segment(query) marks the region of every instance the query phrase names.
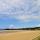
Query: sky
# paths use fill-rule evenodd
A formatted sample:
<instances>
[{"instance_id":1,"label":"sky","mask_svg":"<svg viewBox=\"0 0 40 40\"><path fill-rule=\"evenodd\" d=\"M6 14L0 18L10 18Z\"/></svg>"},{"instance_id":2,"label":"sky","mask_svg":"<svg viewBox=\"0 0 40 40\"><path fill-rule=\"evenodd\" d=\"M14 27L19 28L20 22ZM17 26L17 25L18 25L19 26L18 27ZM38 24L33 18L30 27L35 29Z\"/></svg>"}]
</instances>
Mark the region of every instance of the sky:
<instances>
[{"instance_id":1,"label":"sky","mask_svg":"<svg viewBox=\"0 0 40 40\"><path fill-rule=\"evenodd\" d=\"M0 0L0 28L24 28L27 27L25 28L30 27L36 27L40 26L40 0Z\"/></svg>"}]
</instances>

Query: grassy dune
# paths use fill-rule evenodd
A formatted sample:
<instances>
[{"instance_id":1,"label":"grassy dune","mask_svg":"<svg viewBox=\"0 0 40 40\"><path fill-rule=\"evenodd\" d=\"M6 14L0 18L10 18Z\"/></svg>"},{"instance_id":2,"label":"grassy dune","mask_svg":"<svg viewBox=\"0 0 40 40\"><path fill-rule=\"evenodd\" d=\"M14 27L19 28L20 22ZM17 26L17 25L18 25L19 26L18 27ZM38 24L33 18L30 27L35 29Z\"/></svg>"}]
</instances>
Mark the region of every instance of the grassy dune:
<instances>
[{"instance_id":1,"label":"grassy dune","mask_svg":"<svg viewBox=\"0 0 40 40\"><path fill-rule=\"evenodd\" d=\"M12 33L10 30L10 33L8 33L5 31L4 33L0 33L0 40L31 40L35 38L40 35L40 31L14 31L16 32L12 31ZM9 32L9 31L8 30L8 32Z\"/></svg>"}]
</instances>

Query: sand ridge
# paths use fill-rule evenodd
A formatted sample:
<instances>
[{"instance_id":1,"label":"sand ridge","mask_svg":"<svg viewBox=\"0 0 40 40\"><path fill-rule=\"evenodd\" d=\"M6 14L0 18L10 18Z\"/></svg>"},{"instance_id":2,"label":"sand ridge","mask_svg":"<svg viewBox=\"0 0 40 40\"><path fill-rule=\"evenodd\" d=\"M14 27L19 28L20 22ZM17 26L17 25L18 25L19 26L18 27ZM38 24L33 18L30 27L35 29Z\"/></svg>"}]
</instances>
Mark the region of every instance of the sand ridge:
<instances>
[{"instance_id":1,"label":"sand ridge","mask_svg":"<svg viewBox=\"0 0 40 40\"><path fill-rule=\"evenodd\" d=\"M31 39L35 38L40 35L40 31L20 31L16 32L15 34L15 32L3 34L2 37L0 33L0 40L33 40Z\"/></svg>"}]
</instances>

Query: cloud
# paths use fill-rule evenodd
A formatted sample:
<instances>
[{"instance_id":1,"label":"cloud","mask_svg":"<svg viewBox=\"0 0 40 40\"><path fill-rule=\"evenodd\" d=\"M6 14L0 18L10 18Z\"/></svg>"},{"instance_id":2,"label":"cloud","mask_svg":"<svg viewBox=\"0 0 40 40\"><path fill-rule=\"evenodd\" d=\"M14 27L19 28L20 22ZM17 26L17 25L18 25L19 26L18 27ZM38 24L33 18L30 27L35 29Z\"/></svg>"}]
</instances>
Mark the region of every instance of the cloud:
<instances>
[{"instance_id":1,"label":"cloud","mask_svg":"<svg viewBox=\"0 0 40 40\"><path fill-rule=\"evenodd\" d=\"M10 26L9 24L9 29L14 29L15 27L12 23Z\"/></svg>"},{"instance_id":2,"label":"cloud","mask_svg":"<svg viewBox=\"0 0 40 40\"><path fill-rule=\"evenodd\" d=\"M40 27L40 24L38 24L37 27Z\"/></svg>"},{"instance_id":3,"label":"cloud","mask_svg":"<svg viewBox=\"0 0 40 40\"><path fill-rule=\"evenodd\" d=\"M2 11L4 11L13 7L18 7L23 4L24 4L23 0L0 0L0 11L4 10Z\"/></svg>"},{"instance_id":4,"label":"cloud","mask_svg":"<svg viewBox=\"0 0 40 40\"><path fill-rule=\"evenodd\" d=\"M33 27L40 27L40 24L38 24Z\"/></svg>"},{"instance_id":5,"label":"cloud","mask_svg":"<svg viewBox=\"0 0 40 40\"><path fill-rule=\"evenodd\" d=\"M39 16L33 15L18 15L20 16L15 16L15 18L21 21L27 21L36 20L40 20L40 16L38 15Z\"/></svg>"},{"instance_id":6,"label":"cloud","mask_svg":"<svg viewBox=\"0 0 40 40\"><path fill-rule=\"evenodd\" d=\"M40 3L40 0L37 0L37 4L39 7Z\"/></svg>"},{"instance_id":7,"label":"cloud","mask_svg":"<svg viewBox=\"0 0 40 40\"><path fill-rule=\"evenodd\" d=\"M29 21L33 19L36 20L40 20L40 0L35 1L37 0L0 0L0 18L9 17L10 18L14 18L21 21Z\"/></svg>"}]
</instances>

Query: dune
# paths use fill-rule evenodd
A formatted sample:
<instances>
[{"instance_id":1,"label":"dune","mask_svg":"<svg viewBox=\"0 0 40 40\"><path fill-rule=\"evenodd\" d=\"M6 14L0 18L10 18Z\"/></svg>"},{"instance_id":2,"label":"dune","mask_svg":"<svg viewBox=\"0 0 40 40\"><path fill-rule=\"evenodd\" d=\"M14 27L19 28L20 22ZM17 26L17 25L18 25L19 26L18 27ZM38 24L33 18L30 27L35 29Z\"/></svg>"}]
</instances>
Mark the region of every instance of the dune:
<instances>
[{"instance_id":1,"label":"dune","mask_svg":"<svg viewBox=\"0 0 40 40\"><path fill-rule=\"evenodd\" d=\"M10 33L0 33L0 40L31 40L35 38L40 35L40 31L38 30L36 31L23 31L13 32L13 31Z\"/></svg>"}]
</instances>

